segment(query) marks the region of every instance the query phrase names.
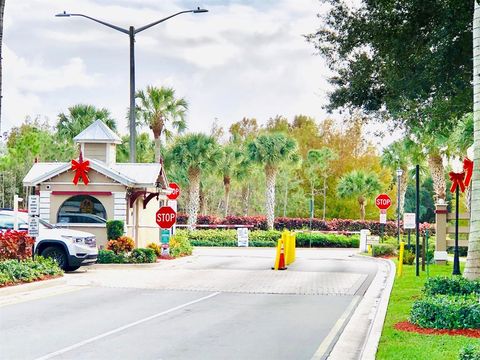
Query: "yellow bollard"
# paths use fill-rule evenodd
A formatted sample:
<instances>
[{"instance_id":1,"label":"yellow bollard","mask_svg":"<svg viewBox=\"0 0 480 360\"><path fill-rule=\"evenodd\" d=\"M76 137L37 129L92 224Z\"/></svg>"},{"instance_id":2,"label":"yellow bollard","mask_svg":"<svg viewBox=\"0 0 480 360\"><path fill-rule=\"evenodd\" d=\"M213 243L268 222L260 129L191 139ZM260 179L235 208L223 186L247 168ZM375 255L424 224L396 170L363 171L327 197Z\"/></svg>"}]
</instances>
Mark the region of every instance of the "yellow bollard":
<instances>
[{"instance_id":1,"label":"yellow bollard","mask_svg":"<svg viewBox=\"0 0 480 360\"><path fill-rule=\"evenodd\" d=\"M288 265L289 253L290 249L289 248L289 240L290 234L288 230L284 230L282 233L282 239L284 247L284 253L286 265Z\"/></svg>"},{"instance_id":2,"label":"yellow bollard","mask_svg":"<svg viewBox=\"0 0 480 360\"><path fill-rule=\"evenodd\" d=\"M292 236L292 256L291 258L293 263L296 259L296 233L293 233Z\"/></svg>"},{"instance_id":3,"label":"yellow bollard","mask_svg":"<svg viewBox=\"0 0 480 360\"><path fill-rule=\"evenodd\" d=\"M403 266L404 248L405 244L402 240L402 242L400 242L400 248L398 265L397 274L398 276L402 276Z\"/></svg>"},{"instance_id":4,"label":"yellow bollard","mask_svg":"<svg viewBox=\"0 0 480 360\"><path fill-rule=\"evenodd\" d=\"M368 255L372 255L372 245L369 244L367 247Z\"/></svg>"},{"instance_id":5,"label":"yellow bollard","mask_svg":"<svg viewBox=\"0 0 480 360\"><path fill-rule=\"evenodd\" d=\"M283 240L282 238L277 241L277 245L275 261L273 270L278 270L279 266L280 257L281 249L281 244Z\"/></svg>"},{"instance_id":6,"label":"yellow bollard","mask_svg":"<svg viewBox=\"0 0 480 360\"><path fill-rule=\"evenodd\" d=\"M290 264L294 262L295 260L295 246L296 236L294 233L290 233L288 236L287 245L288 251L287 260L287 264Z\"/></svg>"}]
</instances>

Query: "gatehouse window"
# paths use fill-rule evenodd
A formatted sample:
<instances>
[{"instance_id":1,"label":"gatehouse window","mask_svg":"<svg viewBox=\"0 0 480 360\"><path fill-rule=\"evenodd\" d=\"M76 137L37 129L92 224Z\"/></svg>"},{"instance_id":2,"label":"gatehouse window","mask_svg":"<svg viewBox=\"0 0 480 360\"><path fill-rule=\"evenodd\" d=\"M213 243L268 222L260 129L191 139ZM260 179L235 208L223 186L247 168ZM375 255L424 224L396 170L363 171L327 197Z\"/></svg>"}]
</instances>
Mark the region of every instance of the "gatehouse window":
<instances>
[{"instance_id":1,"label":"gatehouse window","mask_svg":"<svg viewBox=\"0 0 480 360\"><path fill-rule=\"evenodd\" d=\"M76 195L66 200L59 208L57 219L57 223L101 223L99 224L106 223L107 214L105 209L101 202L95 197L88 195Z\"/></svg>"}]
</instances>

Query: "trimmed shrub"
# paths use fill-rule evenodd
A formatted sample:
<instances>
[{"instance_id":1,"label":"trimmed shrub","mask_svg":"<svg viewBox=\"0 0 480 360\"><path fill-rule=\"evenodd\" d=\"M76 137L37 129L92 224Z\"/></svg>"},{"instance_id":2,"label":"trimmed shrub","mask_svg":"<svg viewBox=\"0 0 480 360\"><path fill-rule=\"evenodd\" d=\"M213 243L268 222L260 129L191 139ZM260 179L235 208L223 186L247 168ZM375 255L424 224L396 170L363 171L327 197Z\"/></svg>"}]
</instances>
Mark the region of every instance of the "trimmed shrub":
<instances>
[{"instance_id":1,"label":"trimmed shrub","mask_svg":"<svg viewBox=\"0 0 480 360\"><path fill-rule=\"evenodd\" d=\"M461 349L459 355L459 360L480 360L480 347L472 344L468 344Z\"/></svg>"},{"instance_id":2,"label":"trimmed shrub","mask_svg":"<svg viewBox=\"0 0 480 360\"><path fill-rule=\"evenodd\" d=\"M149 248L135 248L131 253L128 259L130 263L155 263L157 259L157 257L154 250Z\"/></svg>"},{"instance_id":3,"label":"trimmed shrub","mask_svg":"<svg viewBox=\"0 0 480 360\"><path fill-rule=\"evenodd\" d=\"M442 295L428 296L414 302L410 315L410 321L419 326L425 328L448 329L480 329L480 304L476 295L471 294L462 296Z\"/></svg>"},{"instance_id":4,"label":"trimmed shrub","mask_svg":"<svg viewBox=\"0 0 480 360\"><path fill-rule=\"evenodd\" d=\"M24 260L32 257L32 247L36 241L32 237L28 236L27 232L23 231L14 231L10 230L5 232L0 232L0 260L13 259Z\"/></svg>"},{"instance_id":5,"label":"trimmed shrub","mask_svg":"<svg viewBox=\"0 0 480 360\"><path fill-rule=\"evenodd\" d=\"M152 249L155 253L156 256L159 257L161 256L161 246L159 244L155 243L149 243L147 246L147 248Z\"/></svg>"},{"instance_id":6,"label":"trimmed shrub","mask_svg":"<svg viewBox=\"0 0 480 360\"><path fill-rule=\"evenodd\" d=\"M480 280L476 280L472 281L459 276L452 277L434 277L427 279L424 285L423 291L427 296L442 295L464 295L475 294L480 295Z\"/></svg>"},{"instance_id":7,"label":"trimmed shrub","mask_svg":"<svg viewBox=\"0 0 480 360\"><path fill-rule=\"evenodd\" d=\"M411 251L406 249L407 250L404 250L403 264L407 265L411 265L414 263L415 259L416 256L414 252Z\"/></svg>"},{"instance_id":8,"label":"trimmed shrub","mask_svg":"<svg viewBox=\"0 0 480 360\"><path fill-rule=\"evenodd\" d=\"M193 250L192 246L187 235L187 234L177 232L174 236L171 237L169 242L170 250L170 255L175 258L178 257L191 255Z\"/></svg>"},{"instance_id":9,"label":"trimmed shrub","mask_svg":"<svg viewBox=\"0 0 480 360\"><path fill-rule=\"evenodd\" d=\"M340 248L359 247L359 235L354 235L350 236L333 234L311 233L298 233L296 236L296 245L299 247L327 247Z\"/></svg>"},{"instance_id":10,"label":"trimmed shrub","mask_svg":"<svg viewBox=\"0 0 480 360\"><path fill-rule=\"evenodd\" d=\"M124 234L124 222L120 220L110 220L106 222L107 235L107 239L110 240L116 240Z\"/></svg>"},{"instance_id":11,"label":"trimmed shrub","mask_svg":"<svg viewBox=\"0 0 480 360\"><path fill-rule=\"evenodd\" d=\"M109 240L107 243L106 248L107 250L111 250L117 254L127 252L129 252L133 250L135 246L134 240L131 238L127 236L122 236L115 240Z\"/></svg>"},{"instance_id":12,"label":"trimmed shrub","mask_svg":"<svg viewBox=\"0 0 480 360\"><path fill-rule=\"evenodd\" d=\"M63 272L58 265L53 259L38 256L33 260L29 259L20 261L13 259L6 260L0 262L0 285L5 285L23 282L29 282L42 279L46 276L54 276L63 274Z\"/></svg>"},{"instance_id":13,"label":"trimmed shrub","mask_svg":"<svg viewBox=\"0 0 480 360\"><path fill-rule=\"evenodd\" d=\"M372 253L374 257L387 256L391 256L395 255L396 251L396 247L394 245L382 243L380 244L376 244L372 245Z\"/></svg>"},{"instance_id":14,"label":"trimmed shrub","mask_svg":"<svg viewBox=\"0 0 480 360\"><path fill-rule=\"evenodd\" d=\"M122 253L116 254L114 251L110 250L106 250L100 249L98 253L97 263L102 264L121 263L125 263L128 261L127 260L124 253Z\"/></svg>"}]
</instances>

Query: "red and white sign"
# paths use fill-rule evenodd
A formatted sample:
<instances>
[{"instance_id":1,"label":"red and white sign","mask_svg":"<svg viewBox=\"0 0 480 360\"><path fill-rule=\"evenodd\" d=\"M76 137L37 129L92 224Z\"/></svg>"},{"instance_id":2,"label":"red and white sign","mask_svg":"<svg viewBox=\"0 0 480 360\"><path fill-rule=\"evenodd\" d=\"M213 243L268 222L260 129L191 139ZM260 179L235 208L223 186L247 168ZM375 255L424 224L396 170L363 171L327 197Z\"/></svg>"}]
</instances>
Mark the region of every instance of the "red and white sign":
<instances>
[{"instance_id":1,"label":"red and white sign","mask_svg":"<svg viewBox=\"0 0 480 360\"><path fill-rule=\"evenodd\" d=\"M388 209L391 205L391 201L390 197L386 194L381 194L377 196L375 200L375 204L380 210L384 210Z\"/></svg>"},{"instance_id":2,"label":"red and white sign","mask_svg":"<svg viewBox=\"0 0 480 360\"><path fill-rule=\"evenodd\" d=\"M163 206L157 211L156 216L156 221L159 226L163 229L169 229L175 224L177 216L176 212L170 207L168 206Z\"/></svg>"},{"instance_id":3,"label":"red and white sign","mask_svg":"<svg viewBox=\"0 0 480 360\"><path fill-rule=\"evenodd\" d=\"M180 194L180 190L179 186L175 183L170 183L169 186L173 191L171 194L167 195L168 199L173 200L177 199Z\"/></svg>"}]
</instances>

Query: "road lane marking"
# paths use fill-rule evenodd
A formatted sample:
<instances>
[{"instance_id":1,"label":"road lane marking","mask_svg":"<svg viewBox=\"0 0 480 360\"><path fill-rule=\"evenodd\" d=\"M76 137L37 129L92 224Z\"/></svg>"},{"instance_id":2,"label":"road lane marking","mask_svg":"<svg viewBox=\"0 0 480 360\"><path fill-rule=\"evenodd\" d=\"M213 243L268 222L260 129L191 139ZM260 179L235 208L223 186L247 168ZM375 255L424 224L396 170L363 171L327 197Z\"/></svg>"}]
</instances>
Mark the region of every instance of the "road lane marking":
<instances>
[{"instance_id":1,"label":"road lane marking","mask_svg":"<svg viewBox=\"0 0 480 360\"><path fill-rule=\"evenodd\" d=\"M331 330L322 342L313 356L312 356L311 360L317 360L324 359L327 351L333 343L336 337L340 335L339 331L341 330L345 323L353 312L356 306L362 297L355 295L352 301L337 321Z\"/></svg>"},{"instance_id":2,"label":"road lane marking","mask_svg":"<svg viewBox=\"0 0 480 360\"><path fill-rule=\"evenodd\" d=\"M211 298L217 296L222 292L216 292L207 296L188 302L153 315L131 323L112 330L96 336L77 343L54 352L45 355L35 359L36 360L45 360L50 359L57 356L65 353L101 339L146 322L189 306Z\"/></svg>"}]
</instances>

